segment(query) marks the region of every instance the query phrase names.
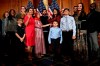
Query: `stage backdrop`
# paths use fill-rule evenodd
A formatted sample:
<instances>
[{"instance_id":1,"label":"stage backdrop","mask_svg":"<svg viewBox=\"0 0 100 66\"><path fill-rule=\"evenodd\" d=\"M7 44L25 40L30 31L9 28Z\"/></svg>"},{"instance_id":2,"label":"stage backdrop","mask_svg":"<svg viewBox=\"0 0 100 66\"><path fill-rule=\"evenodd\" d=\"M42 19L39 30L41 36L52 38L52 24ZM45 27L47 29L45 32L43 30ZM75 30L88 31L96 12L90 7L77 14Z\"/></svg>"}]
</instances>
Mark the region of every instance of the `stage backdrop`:
<instances>
[{"instance_id":1,"label":"stage backdrop","mask_svg":"<svg viewBox=\"0 0 100 66\"><path fill-rule=\"evenodd\" d=\"M2 14L6 11L9 11L11 9L15 9L17 13L19 11L21 6L27 6L28 0L0 0L0 18L2 18ZM86 13L90 12L89 11L89 5L91 0L57 0L57 2L59 5L60 9L68 7L66 8L69 8L71 11L71 15L73 12L73 6L76 6L78 3L83 2L84 4ZM38 4L39 4L40 0L31 0L35 8L37 8ZM100 10L100 0L95 0L98 6L98 10ZM52 0L49 0L47 1L48 3L49 6L52 2ZM43 0L45 1L47 0ZM45 4L46 4L46 3L45 2Z\"/></svg>"}]
</instances>

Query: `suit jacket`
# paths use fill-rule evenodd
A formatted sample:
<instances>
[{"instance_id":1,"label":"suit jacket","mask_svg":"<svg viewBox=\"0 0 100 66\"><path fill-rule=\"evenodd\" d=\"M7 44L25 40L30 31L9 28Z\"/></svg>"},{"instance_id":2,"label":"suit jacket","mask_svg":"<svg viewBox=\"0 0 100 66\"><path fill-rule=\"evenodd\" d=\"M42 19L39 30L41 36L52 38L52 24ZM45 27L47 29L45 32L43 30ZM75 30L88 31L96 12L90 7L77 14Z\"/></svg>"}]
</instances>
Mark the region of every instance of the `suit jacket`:
<instances>
[{"instance_id":1,"label":"suit jacket","mask_svg":"<svg viewBox=\"0 0 100 66\"><path fill-rule=\"evenodd\" d=\"M100 30L100 13L96 11L92 11L94 12L90 12L87 16L87 28L88 32L93 33L91 32L98 31Z\"/></svg>"}]
</instances>

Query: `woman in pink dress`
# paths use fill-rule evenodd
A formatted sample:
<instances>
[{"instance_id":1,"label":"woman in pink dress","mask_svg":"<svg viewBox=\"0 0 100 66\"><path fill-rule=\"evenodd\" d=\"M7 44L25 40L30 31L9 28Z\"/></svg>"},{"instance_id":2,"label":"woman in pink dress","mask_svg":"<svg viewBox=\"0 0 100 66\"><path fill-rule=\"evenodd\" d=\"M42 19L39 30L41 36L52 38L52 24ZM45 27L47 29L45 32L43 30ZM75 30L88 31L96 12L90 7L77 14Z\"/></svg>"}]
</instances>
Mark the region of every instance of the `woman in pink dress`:
<instances>
[{"instance_id":1,"label":"woman in pink dress","mask_svg":"<svg viewBox=\"0 0 100 66\"><path fill-rule=\"evenodd\" d=\"M40 20L40 14L37 13L35 20L35 53L37 57L37 58L41 58L44 54L46 54L45 46L44 39L43 28L42 30L43 26L45 29L45 27L50 25L51 24L43 25L42 24Z\"/></svg>"},{"instance_id":2,"label":"woman in pink dress","mask_svg":"<svg viewBox=\"0 0 100 66\"><path fill-rule=\"evenodd\" d=\"M27 14L24 19L24 23L26 27L25 28L26 40L25 39L26 42L25 43L27 48L28 54L29 61L30 60L32 60L32 51L33 47L35 44L35 24L34 20L32 16L33 12L33 9L31 8L29 8Z\"/></svg>"}]
</instances>

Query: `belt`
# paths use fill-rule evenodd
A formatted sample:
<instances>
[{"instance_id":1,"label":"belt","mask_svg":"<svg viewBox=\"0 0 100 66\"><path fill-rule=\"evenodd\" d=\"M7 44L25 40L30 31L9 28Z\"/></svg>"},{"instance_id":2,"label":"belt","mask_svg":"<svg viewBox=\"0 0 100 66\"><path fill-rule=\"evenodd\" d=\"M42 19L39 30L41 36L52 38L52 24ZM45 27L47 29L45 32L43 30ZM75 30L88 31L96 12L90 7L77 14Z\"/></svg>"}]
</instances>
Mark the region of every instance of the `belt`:
<instances>
[{"instance_id":1,"label":"belt","mask_svg":"<svg viewBox=\"0 0 100 66\"><path fill-rule=\"evenodd\" d=\"M72 29L70 30L66 31L68 30L62 30L62 32L67 32L74 31Z\"/></svg>"}]
</instances>

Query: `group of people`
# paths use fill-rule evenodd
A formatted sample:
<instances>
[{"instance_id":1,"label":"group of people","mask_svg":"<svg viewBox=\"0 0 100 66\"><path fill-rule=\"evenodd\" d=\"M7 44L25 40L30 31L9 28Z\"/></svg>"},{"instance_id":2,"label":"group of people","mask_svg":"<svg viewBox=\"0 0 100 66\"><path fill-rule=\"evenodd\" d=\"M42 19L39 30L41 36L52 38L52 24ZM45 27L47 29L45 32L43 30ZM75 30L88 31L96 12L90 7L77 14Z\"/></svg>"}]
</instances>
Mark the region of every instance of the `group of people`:
<instances>
[{"instance_id":1,"label":"group of people","mask_svg":"<svg viewBox=\"0 0 100 66\"><path fill-rule=\"evenodd\" d=\"M79 5L74 7L75 8L74 15L72 16L74 16L76 21L79 20L77 21L81 21L81 28L79 29L84 30L88 31L87 32L86 34L87 38L86 36L87 41L88 45L87 43L88 51L88 59L91 60L98 58L99 54L100 56L99 51L100 53L98 41L98 36L100 32L100 27L99 26L100 22L99 24L100 20L99 18L100 16L100 11L99 13L96 9L96 3L94 3L90 4L89 9L90 10L88 14L86 14L84 10L84 6L83 3L79 3L81 4L77 4ZM77 10L78 8L78 12ZM79 28L78 26L77 28Z\"/></svg>"},{"instance_id":2,"label":"group of people","mask_svg":"<svg viewBox=\"0 0 100 66\"><path fill-rule=\"evenodd\" d=\"M73 47L74 41L77 37L76 36L77 31L76 28L76 22L79 21L86 20L86 24L85 25L83 24L81 29L86 30L87 30L88 41L89 57L92 58L91 54L95 55L97 54L99 50L98 37L97 37L100 30L99 24L100 20L99 17L100 13L95 10L96 8L96 4L94 3L93 2L90 6L90 12L87 16L84 10L84 6L83 3L79 3L76 7L75 5L75 10L73 15L70 15L70 11L68 8L64 8L64 9L61 13L58 9L54 8L52 18L48 16L47 11L48 10L44 9L43 8L42 15L41 17L40 14L36 9L30 8L26 9L23 5L21 8L20 14L19 12L17 15L14 9L12 9L8 12L6 11L3 16L2 23L2 35L4 42L5 49L4 49L6 54L7 53L10 57L15 57L17 54L17 60L19 56L20 58L24 57L26 55L30 61L31 59L32 61L32 57L35 57L40 58L46 55L47 54L52 54L53 52L54 61L55 59L57 60L64 56L64 58L70 57L72 60L74 56L73 52L74 53ZM25 48L26 48L27 54L27 56L25 52ZM52 51L49 50L53 49L52 50ZM14 58L12 58L13 61Z\"/></svg>"}]
</instances>

